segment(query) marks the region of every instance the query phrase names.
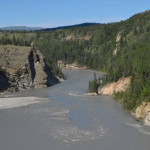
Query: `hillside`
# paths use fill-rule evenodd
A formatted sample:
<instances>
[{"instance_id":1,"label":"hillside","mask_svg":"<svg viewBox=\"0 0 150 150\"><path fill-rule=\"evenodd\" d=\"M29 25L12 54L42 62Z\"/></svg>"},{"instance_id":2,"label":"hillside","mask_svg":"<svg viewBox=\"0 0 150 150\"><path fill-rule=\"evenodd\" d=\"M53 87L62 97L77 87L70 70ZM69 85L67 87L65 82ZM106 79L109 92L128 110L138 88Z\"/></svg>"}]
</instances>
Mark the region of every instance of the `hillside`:
<instances>
[{"instance_id":1,"label":"hillside","mask_svg":"<svg viewBox=\"0 0 150 150\"><path fill-rule=\"evenodd\" d=\"M131 77L131 83L129 89L122 93L116 93L116 97L121 98L125 107L129 110L133 110L143 101L150 101L150 93L149 95L150 87L150 43L150 11L145 11L145 12L137 14L128 19L128 20L117 23L103 24L87 27L78 27L62 30L52 31L46 34L41 36L36 42L36 47L41 50L42 53L55 62L62 60L66 63L71 63L76 62L81 65L85 65L90 68L107 72L108 74L102 78L102 86L109 82L119 81L118 80L123 77Z\"/></svg>"},{"instance_id":2,"label":"hillside","mask_svg":"<svg viewBox=\"0 0 150 150\"><path fill-rule=\"evenodd\" d=\"M150 11L145 11L145 12L137 14L133 16L127 20L116 23L102 24L97 24L93 26L74 26L70 28L60 29L59 28L53 31L47 31L25 32L0 32L0 44L9 44L16 45L29 46L33 41L36 48L44 55L46 60L48 64L52 64L56 65L58 60L62 60L66 64L74 63L75 62L82 66L86 66L93 69L103 71L108 73L101 79L102 83L100 86L106 85L108 83L115 82L122 78L127 77L131 77L130 87L124 92L115 93L116 98L121 99L125 108L129 110L133 110L140 105L143 101L148 102L150 101L150 62ZM58 74L61 72L53 66L52 68L53 72Z\"/></svg>"},{"instance_id":3,"label":"hillside","mask_svg":"<svg viewBox=\"0 0 150 150\"><path fill-rule=\"evenodd\" d=\"M64 26L53 28L46 28L40 30L42 31L53 31L57 30L66 29L77 27L86 27L98 25L100 23L81 23L83 24L72 25L68 26Z\"/></svg>"}]
</instances>

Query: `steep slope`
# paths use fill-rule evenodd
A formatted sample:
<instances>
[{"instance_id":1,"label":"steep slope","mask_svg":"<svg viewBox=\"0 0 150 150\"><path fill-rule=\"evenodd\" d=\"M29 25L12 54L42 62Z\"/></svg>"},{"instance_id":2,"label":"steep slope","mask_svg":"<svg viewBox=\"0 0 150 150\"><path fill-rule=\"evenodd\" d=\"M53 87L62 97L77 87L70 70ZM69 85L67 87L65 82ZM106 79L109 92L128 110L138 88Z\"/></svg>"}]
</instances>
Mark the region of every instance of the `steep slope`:
<instances>
[{"instance_id":1,"label":"steep slope","mask_svg":"<svg viewBox=\"0 0 150 150\"><path fill-rule=\"evenodd\" d=\"M98 23L84 23L75 25L65 26L53 28L49 28L41 29L41 31L53 31L57 30L66 29L78 27L82 27L93 26L100 24Z\"/></svg>"},{"instance_id":2,"label":"steep slope","mask_svg":"<svg viewBox=\"0 0 150 150\"><path fill-rule=\"evenodd\" d=\"M8 89L7 91L11 92L26 89L33 88L33 87L37 88L41 88L45 87L50 86L52 82L56 82L55 83L59 82L57 78L50 72L50 68L47 65L42 54L38 51L33 48L29 47L11 46L5 45L7 46L0 46L0 65L4 70L8 74L2 77L2 72L1 75L0 82L4 84L0 84L1 88L2 89L6 90L6 88ZM8 77L8 80L9 84L6 84L6 82ZM5 84L5 89L4 87Z\"/></svg>"},{"instance_id":3,"label":"steep slope","mask_svg":"<svg viewBox=\"0 0 150 150\"><path fill-rule=\"evenodd\" d=\"M65 63L71 63L76 62L83 66L85 65L90 68L107 72L108 74L102 78L102 85L106 85L108 83L115 82L122 78L127 77L131 77L131 82L129 88L122 94L115 95L121 98L125 107L129 110L133 110L137 107L144 101L150 101L150 58L150 11L145 11L145 12L137 14L128 19L128 20L117 23L103 24L87 27L73 28L62 30L52 31L48 33L43 35L37 40L36 45L40 51L44 54L49 58L55 62L61 60Z\"/></svg>"},{"instance_id":4,"label":"steep slope","mask_svg":"<svg viewBox=\"0 0 150 150\"><path fill-rule=\"evenodd\" d=\"M116 82L113 82L102 87L99 87L98 90L98 94L107 95L108 95L112 96L114 93L123 92L129 87L130 83L130 78L128 77L129 78L124 78L120 79Z\"/></svg>"}]
</instances>

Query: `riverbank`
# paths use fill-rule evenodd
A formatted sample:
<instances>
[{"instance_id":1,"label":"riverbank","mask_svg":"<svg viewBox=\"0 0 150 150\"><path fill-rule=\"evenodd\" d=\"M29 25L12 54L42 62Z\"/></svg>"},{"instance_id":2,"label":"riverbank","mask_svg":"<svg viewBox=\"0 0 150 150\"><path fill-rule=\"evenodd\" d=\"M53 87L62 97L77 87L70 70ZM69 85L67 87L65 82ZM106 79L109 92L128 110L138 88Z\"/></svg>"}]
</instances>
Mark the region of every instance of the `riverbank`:
<instances>
[{"instance_id":1,"label":"riverbank","mask_svg":"<svg viewBox=\"0 0 150 150\"><path fill-rule=\"evenodd\" d=\"M118 82L113 82L106 85L102 87L99 87L98 90L98 95L107 95L112 97L116 99L117 99L118 102L122 104L123 103L121 99L117 95L122 93L126 91L129 87L131 82L131 77L125 77L127 78L122 78L117 81ZM129 111L131 115L133 115L136 119L137 120L142 121L145 125L150 126L150 103L148 102L142 102L141 104L134 109ZM90 94L93 95L93 94L94 93Z\"/></svg>"},{"instance_id":2,"label":"riverbank","mask_svg":"<svg viewBox=\"0 0 150 150\"><path fill-rule=\"evenodd\" d=\"M62 70L86 70L89 69L85 66L81 66L75 63L71 63L73 64L67 64L61 67Z\"/></svg>"},{"instance_id":3,"label":"riverbank","mask_svg":"<svg viewBox=\"0 0 150 150\"><path fill-rule=\"evenodd\" d=\"M38 103L48 100L46 98L34 97L11 97L9 98L0 98L0 109L7 109L19 107L25 106Z\"/></svg>"}]
</instances>

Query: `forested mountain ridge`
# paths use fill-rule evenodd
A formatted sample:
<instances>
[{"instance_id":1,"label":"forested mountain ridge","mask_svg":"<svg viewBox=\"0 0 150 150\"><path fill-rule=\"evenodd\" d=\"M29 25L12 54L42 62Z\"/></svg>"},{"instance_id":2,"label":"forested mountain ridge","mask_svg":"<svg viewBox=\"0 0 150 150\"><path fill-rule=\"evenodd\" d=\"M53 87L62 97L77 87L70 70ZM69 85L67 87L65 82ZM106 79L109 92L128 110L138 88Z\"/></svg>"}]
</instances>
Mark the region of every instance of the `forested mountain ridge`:
<instances>
[{"instance_id":1,"label":"forested mountain ridge","mask_svg":"<svg viewBox=\"0 0 150 150\"><path fill-rule=\"evenodd\" d=\"M33 31L42 30L42 28L40 27L33 27L19 26L7 26L9 27L4 27L0 28L0 30L5 31Z\"/></svg>"},{"instance_id":2,"label":"forested mountain ridge","mask_svg":"<svg viewBox=\"0 0 150 150\"><path fill-rule=\"evenodd\" d=\"M49 28L35 27L20 26L13 26L1 27L0 30L3 31L52 31L64 29L67 29L75 27L84 27L97 25L100 23L83 23L81 24L72 25L57 27Z\"/></svg>"},{"instance_id":3,"label":"forested mountain ridge","mask_svg":"<svg viewBox=\"0 0 150 150\"><path fill-rule=\"evenodd\" d=\"M84 27L97 25L100 23L81 23L83 24L78 24L74 25L64 26L52 28L46 28L40 30L42 31L52 31L56 30L67 29L75 27Z\"/></svg>"},{"instance_id":4,"label":"forested mountain ridge","mask_svg":"<svg viewBox=\"0 0 150 150\"><path fill-rule=\"evenodd\" d=\"M129 88L123 93L116 93L116 96L120 98L127 109L132 110L136 108L143 101L150 101L150 58L150 11L145 11L145 12L137 14L126 20L116 23L103 24L93 25L95 26L75 27L52 31L21 32L0 32L0 44L29 45L33 41L36 48L40 50L45 56L48 64L57 64L57 60L61 60L65 63L71 63L76 62L81 65L85 65L90 68L107 72L108 74L102 78L103 84L104 85L109 82L117 81L123 77L131 77L131 83Z\"/></svg>"},{"instance_id":5,"label":"forested mountain ridge","mask_svg":"<svg viewBox=\"0 0 150 150\"><path fill-rule=\"evenodd\" d=\"M122 93L116 93L116 96L122 99L124 105L127 109L131 110L138 106L142 101L150 101L150 58L150 11L145 11L145 12L137 14L128 19L128 20L117 23L104 24L96 25L91 27L87 27L73 28L54 32L50 32L41 37L37 40L36 45L45 55L55 62L60 59L67 63L77 62L81 65L85 65L90 68L104 71L108 73L107 75L103 77L103 85L109 82L116 81L123 77L131 77L131 83L129 88L126 92Z\"/></svg>"}]
</instances>

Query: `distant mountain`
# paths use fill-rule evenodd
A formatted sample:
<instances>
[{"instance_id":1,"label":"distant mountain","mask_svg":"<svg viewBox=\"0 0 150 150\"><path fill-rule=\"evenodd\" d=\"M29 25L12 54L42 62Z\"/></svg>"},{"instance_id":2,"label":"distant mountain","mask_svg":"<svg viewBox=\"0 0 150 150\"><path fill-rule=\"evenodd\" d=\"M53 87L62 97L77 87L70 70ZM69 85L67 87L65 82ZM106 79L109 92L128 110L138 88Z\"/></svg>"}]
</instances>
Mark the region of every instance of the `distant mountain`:
<instances>
[{"instance_id":1,"label":"distant mountain","mask_svg":"<svg viewBox=\"0 0 150 150\"><path fill-rule=\"evenodd\" d=\"M53 31L63 29L67 29L75 27L81 27L94 26L99 24L97 23L85 23L81 24L67 26L63 26L52 28L48 28L34 27L19 26L12 26L4 27L0 28L0 30L5 31L39 31L37 30L44 31Z\"/></svg>"},{"instance_id":2,"label":"distant mountain","mask_svg":"<svg viewBox=\"0 0 150 150\"><path fill-rule=\"evenodd\" d=\"M51 31L63 29L67 29L75 27L81 27L94 26L100 24L98 23L81 23L83 24L72 25L66 26L62 26L54 28L48 28L40 29L43 31Z\"/></svg>"},{"instance_id":3,"label":"distant mountain","mask_svg":"<svg viewBox=\"0 0 150 150\"><path fill-rule=\"evenodd\" d=\"M33 27L19 26L7 26L9 27L4 27L0 28L0 30L5 31L33 31L40 30L43 28L39 27Z\"/></svg>"}]
</instances>

